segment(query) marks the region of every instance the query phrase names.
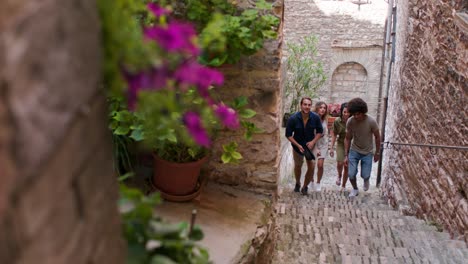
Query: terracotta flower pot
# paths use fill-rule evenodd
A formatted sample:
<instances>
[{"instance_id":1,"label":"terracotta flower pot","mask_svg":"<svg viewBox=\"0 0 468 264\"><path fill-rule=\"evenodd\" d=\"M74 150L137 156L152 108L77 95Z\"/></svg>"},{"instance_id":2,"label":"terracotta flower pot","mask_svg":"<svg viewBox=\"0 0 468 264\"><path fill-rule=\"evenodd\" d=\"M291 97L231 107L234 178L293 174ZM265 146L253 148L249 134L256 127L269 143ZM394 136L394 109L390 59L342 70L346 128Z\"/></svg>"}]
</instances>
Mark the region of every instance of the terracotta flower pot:
<instances>
[{"instance_id":1,"label":"terracotta flower pot","mask_svg":"<svg viewBox=\"0 0 468 264\"><path fill-rule=\"evenodd\" d=\"M329 116L327 122L328 129L329 131L332 127L334 122L337 117L335 117Z\"/></svg>"},{"instance_id":2,"label":"terracotta flower pot","mask_svg":"<svg viewBox=\"0 0 468 264\"><path fill-rule=\"evenodd\" d=\"M180 163L170 162L162 159L153 154L154 160L154 166L153 183L155 187L166 194L183 196L184 195L188 195L194 193L196 190L201 167L207 161L207 156L197 161L186 163Z\"/></svg>"}]
</instances>

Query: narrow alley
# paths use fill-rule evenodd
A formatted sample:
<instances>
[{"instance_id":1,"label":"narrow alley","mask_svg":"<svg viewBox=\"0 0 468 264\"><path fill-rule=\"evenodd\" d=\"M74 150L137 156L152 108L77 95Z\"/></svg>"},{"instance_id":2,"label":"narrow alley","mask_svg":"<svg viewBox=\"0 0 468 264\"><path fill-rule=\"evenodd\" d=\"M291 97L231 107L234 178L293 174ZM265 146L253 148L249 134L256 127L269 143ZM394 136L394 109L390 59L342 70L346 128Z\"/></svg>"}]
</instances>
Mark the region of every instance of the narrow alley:
<instances>
[{"instance_id":1,"label":"narrow alley","mask_svg":"<svg viewBox=\"0 0 468 264\"><path fill-rule=\"evenodd\" d=\"M351 200L347 197L351 188L350 183L347 183L347 190L341 192L339 187L335 185L336 175L335 160L330 158L325 160L325 170L322 182L322 190L318 192L314 191L310 187L308 196L293 192L294 182L293 175L284 178L279 189L279 197L276 209L277 224L279 233L273 263L450 263L465 263L468 258L468 248L463 241L451 240L448 233L437 231L438 227L425 222L412 216L406 216L398 211L391 209L380 196L379 189L375 186L376 172L376 163L374 163L371 181L371 187L368 192L362 191L362 179L358 177L358 183L360 190L359 196Z\"/></svg>"}]
</instances>

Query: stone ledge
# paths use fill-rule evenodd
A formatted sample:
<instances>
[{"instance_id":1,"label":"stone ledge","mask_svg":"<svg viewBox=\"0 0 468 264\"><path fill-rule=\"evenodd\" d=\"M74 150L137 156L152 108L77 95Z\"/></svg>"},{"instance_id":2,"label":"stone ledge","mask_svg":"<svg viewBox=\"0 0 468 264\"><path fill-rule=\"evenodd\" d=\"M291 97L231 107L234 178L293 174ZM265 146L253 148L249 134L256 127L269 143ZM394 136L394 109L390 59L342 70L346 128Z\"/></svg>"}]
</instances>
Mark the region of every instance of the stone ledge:
<instances>
[{"instance_id":1,"label":"stone ledge","mask_svg":"<svg viewBox=\"0 0 468 264\"><path fill-rule=\"evenodd\" d=\"M195 223L201 227L205 236L199 244L208 249L210 256L210 260L214 263L255 263L255 258L260 258L263 252L269 252L263 246L264 242L268 242L268 245L273 245L270 240L275 237L270 235L270 231L275 229L273 222L269 221L273 200L271 196L257 194L238 189L225 185L209 182L204 188L200 196L191 202L183 203L177 203L165 201L155 209L158 216L167 221L176 223L183 221L189 222L192 210L197 208L197 215ZM254 262L244 262L247 260Z\"/></svg>"},{"instance_id":2,"label":"stone ledge","mask_svg":"<svg viewBox=\"0 0 468 264\"><path fill-rule=\"evenodd\" d=\"M383 39L382 41L372 40L344 40L334 39L331 44L331 48L353 49L374 48L382 48L383 46L382 47Z\"/></svg>"}]
</instances>

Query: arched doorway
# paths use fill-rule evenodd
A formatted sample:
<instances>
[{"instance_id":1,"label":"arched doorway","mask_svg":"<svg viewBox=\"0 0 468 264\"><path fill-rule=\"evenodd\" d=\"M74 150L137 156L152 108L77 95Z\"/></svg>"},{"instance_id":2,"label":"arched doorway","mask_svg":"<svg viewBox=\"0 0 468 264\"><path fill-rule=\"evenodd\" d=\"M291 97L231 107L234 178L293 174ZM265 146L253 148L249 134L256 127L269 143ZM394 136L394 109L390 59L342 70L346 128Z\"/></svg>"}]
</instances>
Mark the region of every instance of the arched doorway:
<instances>
[{"instance_id":1,"label":"arched doorway","mask_svg":"<svg viewBox=\"0 0 468 264\"><path fill-rule=\"evenodd\" d=\"M368 97L367 85L368 75L367 71L361 64L354 62L347 62L338 66L334 71L332 76L331 89L331 93L330 98L332 103L340 103L345 102L355 97L360 97L367 101Z\"/></svg>"}]
</instances>

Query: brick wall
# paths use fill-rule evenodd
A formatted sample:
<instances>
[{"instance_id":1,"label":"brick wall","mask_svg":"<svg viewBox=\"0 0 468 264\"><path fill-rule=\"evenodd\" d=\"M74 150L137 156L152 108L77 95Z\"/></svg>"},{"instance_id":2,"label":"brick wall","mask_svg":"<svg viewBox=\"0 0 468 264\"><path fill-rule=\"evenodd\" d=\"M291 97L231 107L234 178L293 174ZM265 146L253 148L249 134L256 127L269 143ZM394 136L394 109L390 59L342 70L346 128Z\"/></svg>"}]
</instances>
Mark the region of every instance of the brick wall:
<instances>
[{"instance_id":1,"label":"brick wall","mask_svg":"<svg viewBox=\"0 0 468 264\"><path fill-rule=\"evenodd\" d=\"M209 174L211 179L223 183L242 186L260 192L269 192L276 189L278 179L279 165L278 153L280 148L280 129L281 81L280 74L282 51L282 22L278 31L278 39L266 41L263 49L252 56L244 58L235 65L225 65L221 69L225 76L225 85L219 90L221 99L228 102L239 96L247 96L249 100L248 107L256 111L257 115L250 120L258 127L264 131L254 135L252 141L244 141L242 131L223 131L216 140L211 159L204 171ZM239 164L222 164L220 159L222 151L221 145L230 142L235 139L239 145L239 151L244 157ZM273 13L281 19L283 11L283 0L273 1Z\"/></svg>"},{"instance_id":2,"label":"brick wall","mask_svg":"<svg viewBox=\"0 0 468 264\"><path fill-rule=\"evenodd\" d=\"M343 103L358 95L368 102L369 112L372 116L377 117L377 110L378 102L383 37L385 17L387 5L384 0L373 0L371 4L362 5L359 11L357 5L349 1L305 0L287 0L285 4L284 21L285 19L284 32L285 42L298 42L306 36L313 34L319 38L318 49L318 58L323 64L327 80L319 92L319 99L329 103ZM333 86L338 81L333 79L336 69L348 63L358 64L365 69L367 76L360 92L350 93L348 89L343 86ZM290 99L284 98L285 103L288 108ZM286 48L283 56L287 56Z\"/></svg>"},{"instance_id":3,"label":"brick wall","mask_svg":"<svg viewBox=\"0 0 468 264\"><path fill-rule=\"evenodd\" d=\"M461 0L451 1L398 1L397 11L396 60L392 73L391 86L389 93L389 107L386 130L386 140L394 142L461 146L468 146L468 107L467 102L468 78L468 25L466 19L466 1ZM454 235L461 235L468 240L468 151L445 149L432 150L426 147L406 147L402 146L384 151L383 190L393 205L400 206L408 203L416 215L439 223Z\"/></svg>"},{"instance_id":4,"label":"brick wall","mask_svg":"<svg viewBox=\"0 0 468 264\"><path fill-rule=\"evenodd\" d=\"M117 195L117 185L112 170L110 135L106 125L106 100L98 89L101 76L99 32L99 25L95 1L50 0L46 1L6 1L0 10L0 232L0 263L124 263L124 242L121 238L121 227L116 205Z\"/></svg>"}]
</instances>

